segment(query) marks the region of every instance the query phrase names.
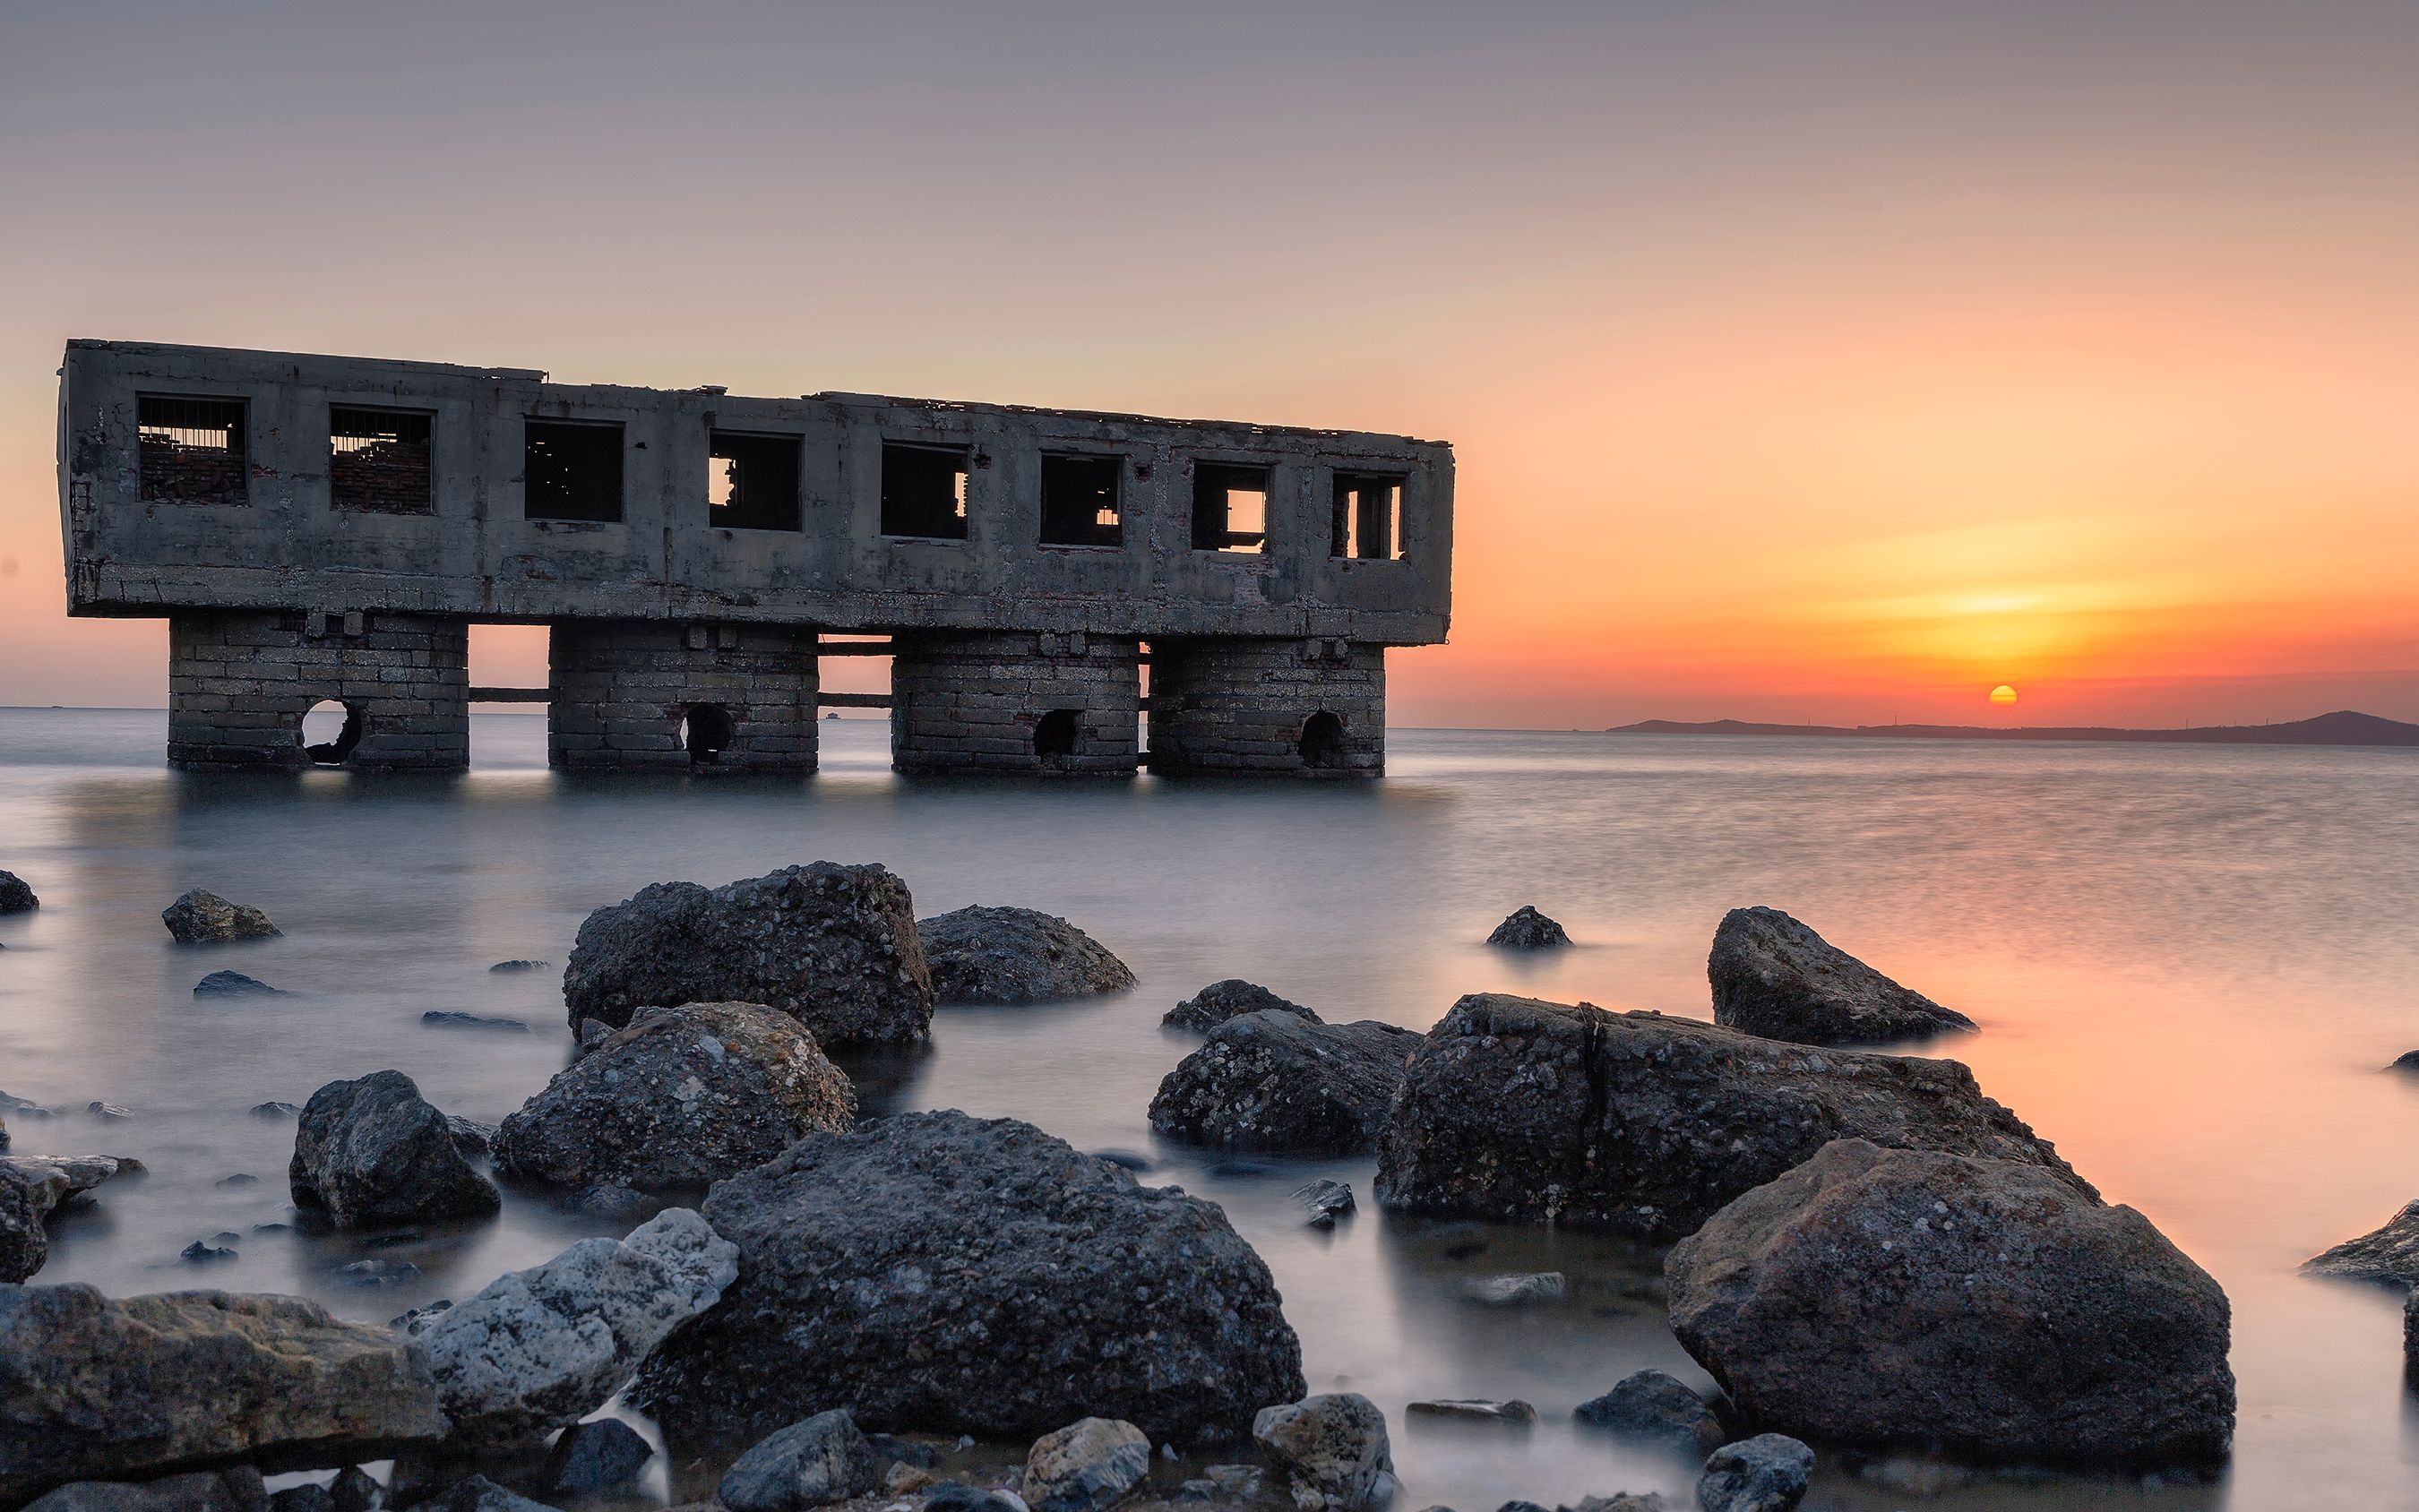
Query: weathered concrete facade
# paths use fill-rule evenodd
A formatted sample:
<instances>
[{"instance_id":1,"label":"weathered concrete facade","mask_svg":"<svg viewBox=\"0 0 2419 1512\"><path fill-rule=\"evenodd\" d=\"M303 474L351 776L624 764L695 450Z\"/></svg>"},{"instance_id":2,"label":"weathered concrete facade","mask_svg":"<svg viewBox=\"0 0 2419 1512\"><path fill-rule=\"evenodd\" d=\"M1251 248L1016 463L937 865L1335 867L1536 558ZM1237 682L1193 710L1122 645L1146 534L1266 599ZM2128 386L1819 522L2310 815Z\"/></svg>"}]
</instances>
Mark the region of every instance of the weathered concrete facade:
<instances>
[{"instance_id":1,"label":"weathered concrete facade","mask_svg":"<svg viewBox=\"0 0 2419 1512\"><path fill-rule=\"evenodd\" d=\"M563 767L812 769L817 700L819 693L817 632L893 637L894 758L904 768L1129 772L1138 762L1137 645L1152 649L1151 764L1176 771L1377 771L1383 765L1382 648L1440 642L1449 623L1453 466L1448 446L1394 436L829 393L790 399L553 383L535 371L79 340L68 347L61 399L61 506L71 612L171 616L180 627L176 761L274 766L304 764L297 696L267 690L285 668L324 667L362 726L337 758L349 764L462 765L467 624L545 623L554 626L550 758ZM328 625L416 625L329 641ZM372 644L377 633L424 637L409 645ZM380 663L388 652L427 656L410 667Z\"/></svg>"}]
</instances>

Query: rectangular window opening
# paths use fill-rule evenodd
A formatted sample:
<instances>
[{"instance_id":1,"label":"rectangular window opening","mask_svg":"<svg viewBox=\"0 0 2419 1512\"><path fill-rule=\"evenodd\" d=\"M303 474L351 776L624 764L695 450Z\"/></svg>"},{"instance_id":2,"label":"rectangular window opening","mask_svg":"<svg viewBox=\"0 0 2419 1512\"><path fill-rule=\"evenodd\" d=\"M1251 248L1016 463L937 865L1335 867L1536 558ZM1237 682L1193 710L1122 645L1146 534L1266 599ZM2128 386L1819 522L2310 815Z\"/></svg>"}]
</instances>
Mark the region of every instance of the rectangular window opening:
<instances>
[{"instance_id":1,"label":"rectangular window opening","mask_svg":"<svg viewBox=\"0 0 2419 1512\"><path fill-rule=\"evenodd\" d=\"M241 506L248 503L247 404L245 400L141 394L137 395L140 498L146 501Z\"/></svg>"},{"instance_id":2,"label":"rectangular window opening","mask_svg":"<svg viewBox=\"0 0 2419 1512\"><path fill-rule=\"evenodd\" d=\"M611 523L623 520L624 426L620 422L576 422L531 419L525 420L525 518Z\"/></svg>"},{"instance_id":3,"label":"rectangular window opening","mask_svg":"<svg viewBox=\"0 0 2419 1512\"><path fill-rule=\"evenodd\" d=\"M1048 546L1114 548L1122 546L1121 489L1124 457L1045 454L1041 460L1041 503L1040 544Z\"/></svg>"},{"instance_id":4,"label":"rectangular window opening","mask_svg":"<svg viewBox=\"0 0 2419 1512\"><path fill-rule=\"evenodd\" d=\"M1397 476L1339 472L1334 475L1332 501L1331 556L1366 560L1393 560L1401 556L1400 517L1403 479Z\"/></svg>"},{"instance_id":5,"label":"rectangular window opening","mask_svg":"<svg viewBox=\"0 0 2419 1512\"><path fill-rule=\"evenodd\" d=\"M1252 553L1265 552L1267 537L1267 505L1270 471L1267 467L1203 462L1194 464L1193 534L1194 549Z\"/></svg>"},{"instance_id":6,"label":"rectangular window opening","mask_svg":"<svg viewBox=\"0 0 2419 1512\"><path fill-rule=\"evenodd\" d=\"M884 535L952 540L966 540L968 456L965 449L885 442L882 452L881 501L881 532Z\"/></svg>"},{"instance_id":7,"label":"rectangular window opening","mask_svg":"<svg viewBox=\"0 0 2419 1512\"><path fill-rule=\"evenodd\" d=\"M800 482L801 438L791 436L749 435L715 430L710 433L708 482L709 523L726 529L797 531L801 530Z\"/></svg>"},{"instance_id":8,"label":"rectangular window opening","mask_svg":"<svg viewBox=\"0 0 2419 1512\"><path fill-rule=\"evenodd\" d=\"M432 455L433 415L426 412L358 407L330 407L330 500L333 508L392 515L424 516L433 511Z\"/></svg>"}]
</instances>

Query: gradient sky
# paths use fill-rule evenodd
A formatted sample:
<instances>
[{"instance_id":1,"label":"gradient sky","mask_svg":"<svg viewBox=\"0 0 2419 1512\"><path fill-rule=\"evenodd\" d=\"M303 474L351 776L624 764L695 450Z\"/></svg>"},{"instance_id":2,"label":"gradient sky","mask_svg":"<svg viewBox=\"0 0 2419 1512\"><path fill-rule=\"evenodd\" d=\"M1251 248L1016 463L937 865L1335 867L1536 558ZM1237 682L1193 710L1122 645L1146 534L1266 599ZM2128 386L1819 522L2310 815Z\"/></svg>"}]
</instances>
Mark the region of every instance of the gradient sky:
<instances>
[{"instance_id":1,"label":"gradient sky","mask_svg":"<svg viewBox=\"0 0 2419 1512\"><path fill-rule=\"evenodd\" d=\"M54 459L55 366L69 336L117 337L542 367L563 378L783 394L835 388L1364 427L1452 440L1459 460L1457 593L1452 644L1391 656L1396 723L1570 727L1651 717L2154 724L2290 718L2345 706L2419 720L2419 4L1695 4L1608 6L0 6L0 703L163 703L164 626L64 617ZM543 640L526 631L481 637L477 682L542 679ZM2023 692L2012 715L1984 702L1999 682Z\"/></svg>"}]
</instances>

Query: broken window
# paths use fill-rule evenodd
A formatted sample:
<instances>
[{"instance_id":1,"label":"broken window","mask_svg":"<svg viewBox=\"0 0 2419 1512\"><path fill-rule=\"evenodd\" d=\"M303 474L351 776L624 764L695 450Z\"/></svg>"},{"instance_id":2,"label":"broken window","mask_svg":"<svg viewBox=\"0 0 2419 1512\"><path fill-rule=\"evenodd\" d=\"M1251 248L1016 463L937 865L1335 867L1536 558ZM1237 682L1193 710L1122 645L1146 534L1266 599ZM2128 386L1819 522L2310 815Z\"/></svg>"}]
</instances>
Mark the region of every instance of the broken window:
<instances>
[{"instance_id":1,"label":"broken window","mask_svg":"<svg viewBox=\"0 0 2419 1512\"><path fill-rule=\"evenodd\" d=\"M619 422L575 422L530 419L525 422L525 518L618 523L623 518L624 428Z\"/></svg>"},{"instance_id":2,"label":"broken window","mask_svg":"<svg viewBox=\"0 0 2419 1512\"><path fill-rule=\"evenodd\" d=\"M689 760L695 764L714 764L732 745L735 723L730 711L721 705L711 703L696 703L684 708L679 736Z\"/></svg>"},{"instance_id":3,"label":"broken window","mask_svg":"<svg viewBox=\"0 0 2419 1512\"><path fill-rule=\"evenodd\" d=\"M1034 728L1033 744L1035 756L1047 764L1071 758L1077 753L1081 728L1081 710L1062 708L1047 711L1038 719Z\"/></svg>"},{"instance_id":4,"label":"broken window","mask_svg":"<svg viewBox=\"0 0 2419 1512\"><path fill-rule=\"evenodd\" d=\"M140 496L141 501L221 505L248 504L247 408L245 400L142 394L137 396Z\"/></svg>"},{"instance_id":5,"label":"broken window","mask_svg":"<svg viewBox=\"0 0 2419 1512\"><path fill-rule=\"evenodd\" d=\"M304 747L306 758L316 765L343 765L359 744L363 733L363 717L359 705L333 700L321 700L306 711L298 738Z\"/></svg>"},{"instance_id":6,"label":"broken window","mask_svg":"<svg viewBox=\"0 0 2419 1512\"><path fill-rule=\"evenodd\" d=\"M886 535L960 540L967 538L967 453L960 448L886 443L882 452L881 501L881 532Z\"/></svg>"},{"instance_id":7,"label":"broken window","mask_svg":"<svg viewBox=\"0 0 2419 1512\"><path fill-rule=\"evenodd\" d=\"M1193 545L1195 550L1262 552L1266 549L1269 471L1266 467L1203 462L1194 464Z\"/></svg>"},{"instance_id":8,"label":"broken window","mask_svg":"<svg viewBox=\"0 0 2419 1512\"><path fill-rule=\"evenodd\" d=\"M1041 460L1041 505L1040 544L1050 546L1117 548L1122 545L1120 492L1123 457L1045 454Z\"/></svg>"},{"instance_id":9,"label":"broken window","mask_svg":"<svg viewBox=\"0 0 2419 1512\"><path fill-rule=\"evenodd\" d=\"M1339 716L1331 711L1321 710L1312 714L1304 722L1298 742L1298 752L1303 766L1314 769L1334 769L1346 764L1348 749L1344 723Z\"/></svg>"},{"instance_id":10,"label":"broken window","mask_svg":"<svg viewBox=\"0 0 2419 1512\"><path fill-rule=\"evenodd\" d=\"M716 430L710 432L709 523L719 528L795 531L801 530L799 488L801 440L794 436L748 435Z\"/></svg>"},{"instance_id":11,"label":"broken window","mask_svg":"<svg viewBox=\"0 0 2419 1512\"><path fill-rule=\"evenodd\" d=\"M1332 511L1331 553L1332 557L1387 561L1401 555L1400 516L1403 478L1390 475L1339 472L1334 475Z\"/></svg>"},{"instance_id":12,"label":"broken window","mask_svg":"<svg viewBox=\"0 0 2419 1512\"><path fill-rule=\"evenodd\" d=\"M417 411L331 406L330 501L333 508L395 515L426 515L432 511L432 414Z\"/></svg>"}]
</instances>

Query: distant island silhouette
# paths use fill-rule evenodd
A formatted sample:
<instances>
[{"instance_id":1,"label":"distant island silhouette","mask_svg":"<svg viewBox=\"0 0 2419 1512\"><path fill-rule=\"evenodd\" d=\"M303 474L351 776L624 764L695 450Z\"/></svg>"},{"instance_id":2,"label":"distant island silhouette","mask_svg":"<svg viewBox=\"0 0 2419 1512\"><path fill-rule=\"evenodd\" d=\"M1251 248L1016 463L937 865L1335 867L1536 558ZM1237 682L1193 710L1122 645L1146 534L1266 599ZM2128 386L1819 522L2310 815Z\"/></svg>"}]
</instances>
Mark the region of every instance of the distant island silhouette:
<instances>
[{"instance_id":1,"label":"distant island silhouette","mask_svg":"<svg viewBox=\"0 0 2419 1512\"><path fill-rule=\"evenodd\" d=\"M1863 725L1849 727L1748 722L1733 719L1695 722L1652 719L1610 728L1605 733L1617 733L2077 741L2419 748L2419 725L2352 711L2339 711L2304 719L2273 724L2151 729L2096 727L2025 727L2002 728L1930 724Z\"/></svg>"}]
</instances>

